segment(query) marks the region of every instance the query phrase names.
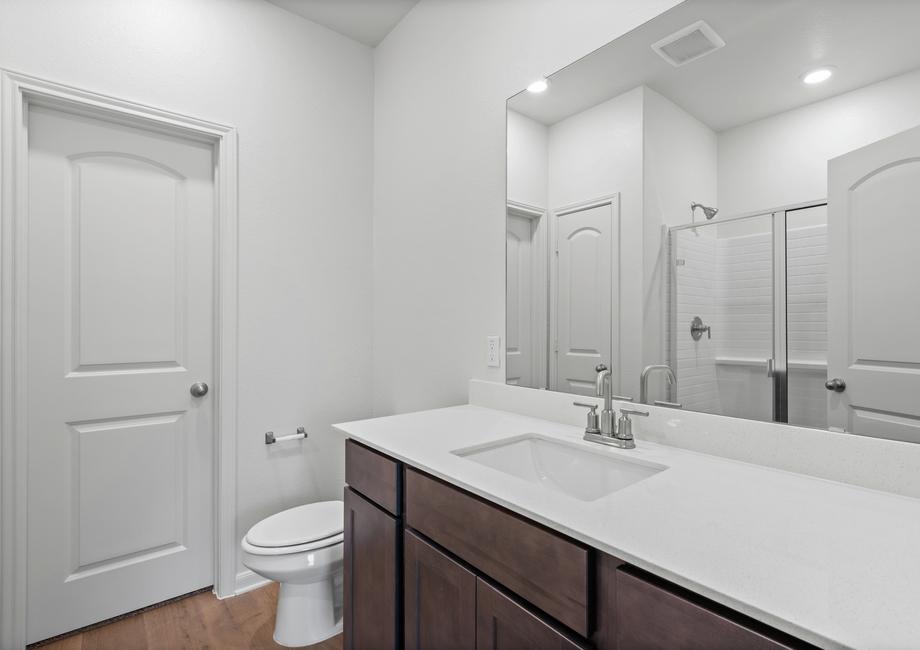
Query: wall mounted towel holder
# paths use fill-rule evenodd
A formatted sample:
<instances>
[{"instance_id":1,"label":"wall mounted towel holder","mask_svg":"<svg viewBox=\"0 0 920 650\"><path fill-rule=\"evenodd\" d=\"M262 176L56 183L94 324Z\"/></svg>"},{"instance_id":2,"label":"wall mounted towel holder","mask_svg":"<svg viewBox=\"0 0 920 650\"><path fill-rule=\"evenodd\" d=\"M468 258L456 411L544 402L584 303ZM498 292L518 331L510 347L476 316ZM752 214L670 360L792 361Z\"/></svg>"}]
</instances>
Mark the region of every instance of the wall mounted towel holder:
<instances>
[{"instance_id":1,"label":"wall mounted towel holder","mask_svg":"<svg viewBox=\"0 0 920 650\"><path fill-rule=\"evenodd\" d=\"M278 437L275 436L274 432L270 431L265 433L265 444L268 445L289 440L300 439L304 439L308 437L308 433L305 431L305 427L302 426L297 428L296 433L284 436Z\"/></svg>"}]
</instances>

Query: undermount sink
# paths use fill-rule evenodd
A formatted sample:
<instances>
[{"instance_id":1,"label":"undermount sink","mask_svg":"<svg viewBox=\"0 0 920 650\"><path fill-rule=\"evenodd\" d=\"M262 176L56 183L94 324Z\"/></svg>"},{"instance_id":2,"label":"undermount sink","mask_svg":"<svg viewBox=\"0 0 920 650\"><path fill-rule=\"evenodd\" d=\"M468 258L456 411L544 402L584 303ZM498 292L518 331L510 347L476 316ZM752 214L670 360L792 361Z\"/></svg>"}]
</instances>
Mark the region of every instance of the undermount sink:
<instances>
[{"instance_id":1,"label":"undermount sink","mask_svg":"<svg viewBox=\"0 0 920 650\"><path fill-rule=\"evenodd\" d=\"M652 476L668 467L637 460L624 460L613 457L604 451L589 451L578 446L535 434L525 434L493 442L452 451L453 454L567 495L583 501L592 501Z\"/></svg>"}]
</instances>

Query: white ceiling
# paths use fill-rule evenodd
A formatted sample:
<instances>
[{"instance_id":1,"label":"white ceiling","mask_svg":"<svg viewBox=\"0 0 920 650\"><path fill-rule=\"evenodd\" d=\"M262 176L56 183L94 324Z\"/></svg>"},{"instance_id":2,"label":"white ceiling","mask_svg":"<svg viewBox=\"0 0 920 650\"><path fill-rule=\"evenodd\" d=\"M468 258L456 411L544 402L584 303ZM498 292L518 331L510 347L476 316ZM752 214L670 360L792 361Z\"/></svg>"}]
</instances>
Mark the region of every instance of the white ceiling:
<instances>
[{"instance_id":1,"label":"white ceiling","mask_svg":"<svg viewBox=\"0 0 920 650\"><path fill-rule=\"evenodd\" d=\"M419 0L267 0L274 4L353 39L372 47L378 45L384 38Z\"/></svg>"},{"instance_id":2,"label":"white ceiling","mask_svg":"<svg viewBox=\"0 0 920 650\"><path fill-rule=\"evenodd\" d=\"M904 0L689 0L549 77L550 88L541 95L522 93L509 100L509 107L548 125L644 84L667 97L717 132L834 96L920 67L920 43L916 34L920 19L920 2ZM652 43L703 18L727 42L725 47L676 69L662 59L650 48ZM807 86L800 82L801 73L820 65L835 65L837 73L825 84Z\"/></svg>"}]
</instances>

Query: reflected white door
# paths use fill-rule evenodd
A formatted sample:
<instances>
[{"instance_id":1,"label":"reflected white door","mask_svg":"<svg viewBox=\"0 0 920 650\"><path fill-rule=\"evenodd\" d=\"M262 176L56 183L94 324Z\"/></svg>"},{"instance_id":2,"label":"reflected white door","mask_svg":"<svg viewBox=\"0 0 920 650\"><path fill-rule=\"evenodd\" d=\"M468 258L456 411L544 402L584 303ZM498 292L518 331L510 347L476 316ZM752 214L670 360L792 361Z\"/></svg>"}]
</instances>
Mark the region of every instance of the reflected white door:
<instances>
[{"instance_id":1,"label":"reflected white door","mask_svg":"<svg viewBox=\"0 0 920 650\"><path fill-rule=\"evenodd\" d=\"M555 338L553 390L590 395L595 393L596 367L600 362L612 368L616 361L611 358L613 333L612 326L614 247L615 202L608 201L555 212L556 257L553 320Z\"/></svg>"},{"instance_id":2,"label":"reflected white door","mask_svg":"<svg viewBox=\"0 0 920 650\"><path fill-rule=\"evenodd\" d=\"M534 357L533 350L535 333L533 325L535 304L533 292L536 286L534 275L534 227L536 222L529 218L509 213L506 220L506 319L506 383L534 388Z\"/></svg>"},{"instance_id":3,"label":"reflected white door","mask_svg":"<svg viewBox=\"0 0 920 650\"><path fill-rule=\"evenodd\" d=\"M914 128L829 161L828 241L830 274L828 281L828 377L842 379L847 386L843 392L828 392L828 425L845 428L849 432L920 443L920 335L920 290L916 265L920 218L920 128Z\"/></svg>"},{"instance_id":4,"label":"reflected white door","mask_svg":"<svg viewBox=\"0 0 920 650\"><path fill-rule=\"evenodd\" d=\"M212 410L214 390L204 397L192 397L189 386L195 381L213 382L213 244L214 212L213 151L210 145L135 127L35 106L29 109L28 388L28 641L36 641L212 584Z\"/></svg>"}]
</instances>

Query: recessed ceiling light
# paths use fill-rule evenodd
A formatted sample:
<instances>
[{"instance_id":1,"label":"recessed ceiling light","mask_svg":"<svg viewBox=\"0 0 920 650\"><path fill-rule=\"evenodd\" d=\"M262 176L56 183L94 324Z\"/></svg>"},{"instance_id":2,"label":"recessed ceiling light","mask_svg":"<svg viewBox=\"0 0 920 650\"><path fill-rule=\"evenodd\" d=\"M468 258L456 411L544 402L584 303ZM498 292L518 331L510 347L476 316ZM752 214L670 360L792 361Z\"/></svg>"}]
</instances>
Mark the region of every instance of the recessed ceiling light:
<instances>
[{"instance_id":1,"label":"recessed ceiling light","mask_svg":"<svg viewBox=\"0 0 920 650\"><path fill-rule=\"evenodd\" d=\"M803 83L810 85L818 84L828 80L834 73L834 68L827 66L812 70L804 74L801 78Z\"/></svg>"},{"instance_id":2,"label":"recessed ceiling light","mask_svg":"<svg viewBox=\"0 0 920 650\"><path fill-rule=\"evenodd\" d=\"M531 92L536 94L541 93L547 90L549 83L547 79L537 79L527 86L527 91Z\"/></svg>"}]
</instances>

